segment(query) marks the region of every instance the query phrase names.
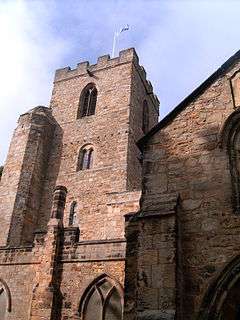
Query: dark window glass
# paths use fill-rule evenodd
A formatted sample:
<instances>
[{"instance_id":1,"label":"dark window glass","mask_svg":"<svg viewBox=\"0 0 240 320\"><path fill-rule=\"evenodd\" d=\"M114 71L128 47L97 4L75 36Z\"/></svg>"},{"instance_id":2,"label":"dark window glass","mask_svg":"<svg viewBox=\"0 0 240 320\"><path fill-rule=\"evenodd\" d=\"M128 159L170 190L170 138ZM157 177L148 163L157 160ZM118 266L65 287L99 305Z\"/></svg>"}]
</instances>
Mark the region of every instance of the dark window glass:
<instances>
[{"instance_id":1,"label":"dark window glass","mask_svg":"<svg viewBox=\"0 0 240 320\"><path fill-rule=\"evenodd\" d=\"M69 226L75 225L76 223L77 211L76 213L77 206L77 202L75 201L73 201L70 208L69 222Z\"/></svg>"},{"instance_id":2,"label":"dark window glass","mask_svg":"<svg viewBox=\"0 0 240 320\"><path fill-rule=\"evenodd\" d=\"M93 161L93 149L89 149L91 150L88 150L88 158L87 169L90 169L92 167Z\"/></svg>"},{"instance_id":3,"label":"dark window glass","mask_svg":"<svg viewBox=\"0 0 240 320\"><path fill-rule=\"evenodd\" d=\"M90 95L89 104L87 115L94 115L95 113L96 104L97 98L97 92L96 88L93 88L91 91Z\"/></svg>"},{"instance_id":4,"label":"dark window glass","mask_svg":"<svg viewBox=\"0 0 240 320\"><path fill-rule=\"evenodd\" d=\"M87 86L83 91L80 98L79 107L78 111L77 118L85 117L86 116L94 115L95 113L96 104L97 100L97 91L96 87L92 84L91 84Z\"/></svg>"}]
</instances>

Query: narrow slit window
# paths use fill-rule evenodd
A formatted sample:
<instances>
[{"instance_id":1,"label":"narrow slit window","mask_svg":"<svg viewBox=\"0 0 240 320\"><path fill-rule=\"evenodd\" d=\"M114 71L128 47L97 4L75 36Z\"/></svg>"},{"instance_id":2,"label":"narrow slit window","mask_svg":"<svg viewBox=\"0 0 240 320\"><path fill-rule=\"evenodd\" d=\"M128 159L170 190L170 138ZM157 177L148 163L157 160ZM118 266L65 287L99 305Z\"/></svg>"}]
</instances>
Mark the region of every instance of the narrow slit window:
<instances>
[{"instance_id":1,"label":"narrow slit window","mask_svg":"<svg viewBox=\"0 0 240 320\"><path fill-rule=\"evenodd\" d=\"M71 226L76 225L77 211L77 202L75 201L74 200L71 204L70 210L69 221L69 226Z\"/></svg>"}]
</instances>

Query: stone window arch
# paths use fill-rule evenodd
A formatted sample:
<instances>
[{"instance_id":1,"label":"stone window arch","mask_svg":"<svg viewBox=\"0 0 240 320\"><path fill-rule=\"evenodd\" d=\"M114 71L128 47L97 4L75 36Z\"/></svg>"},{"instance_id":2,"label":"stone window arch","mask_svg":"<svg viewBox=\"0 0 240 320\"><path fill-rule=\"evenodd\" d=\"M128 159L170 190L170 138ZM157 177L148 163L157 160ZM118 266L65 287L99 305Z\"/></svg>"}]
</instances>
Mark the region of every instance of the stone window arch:
<instances>
[{"instance_id":1,"label":"stone window arch","mask_svg":"<svg viewBox=\"0 0 240 320\"><path fill-rule=\"evenodd\" d=\"M235 214L240 214L240 110L238 109L229 116L225 123L220 136L220 147L225 148L228 154L229 158L230 171L231 175L232 187L232 200Z\"/></svg>"},{"instance_id":2,"label":"stone window arch","mask_svg":"<svg viewBox=\"0 0 240 320\"><path fill-rule=\"evenodd\" d=\"M238 256L233 259L213 281L210 285L204 297L200 308L199 313L197 320L212 320L235 319L239 319L240 315L240 307L239 309L240 301L239 291L240 289L240 256Z\"/></svg>"},{"instance_id":3,"label":"stone window arch","mask_svg":"<svg viewBox=\"0 0 240 320\"><path fill-rule=\"evenodd\" d=\"M81 299L80 303L79 312L81 320L122 320L123 310L123 290L120 284L108 275L104 274L94 280L86 289Z\"/></svg>"},{"instance_id":4,"label":"stone window arch","mask_svg":"<svg viewBox=\"0 0 240 320\"><path fill-rule=\"evenodd\" d=\"M79 153L77 167L77 171L82 170L91 169L93 166L94 150L92 145L85 145L85 146L81 148Z\"/></svg>"},{"instance_id":5,"label":"stone window arch","mask_svg":"<svg viewBox=\"0 0 240 320\"><path fill-rule=\"evenodd\" d=\"M7 314L7 313L11 312L11 296L10 291L5 281L1 279L0 280L0 319L3 320L6 318Z\"/></svg>"},{"instance_id":6,"label":"stone window arch","mask_svg":"<svg viewBox=\"0 0 240 320\"><path fill-rule=\"evenodd\" d=\"M69 221L69 226L71 226L76 225L77 211L77 202L75 201L74 200L71 204L70 208Z\"/></svg>"},{"instance_id":7,"label":"stone window arch","mask_svg":"<svg viewBox=\"0 0 240 320\"><path fill-rule=\"evenodd\" d=\"M82 92L79 100L79 104L77 116L77 119L87 116L94 115L95 113L97 98L97 90L95 84L91 83L84 88Z\"/></svg>"},{"instance_id":8,"label":"stone window arch","mask_svg":"<svg viewBox=\"0 0 240 320\"><path fill-rule=\"evenodd\" d=\"M144 134L149 130L149 113L148 104L146 100L143 101L142 110L142 130Z\"/></svg>"}]
</instances>

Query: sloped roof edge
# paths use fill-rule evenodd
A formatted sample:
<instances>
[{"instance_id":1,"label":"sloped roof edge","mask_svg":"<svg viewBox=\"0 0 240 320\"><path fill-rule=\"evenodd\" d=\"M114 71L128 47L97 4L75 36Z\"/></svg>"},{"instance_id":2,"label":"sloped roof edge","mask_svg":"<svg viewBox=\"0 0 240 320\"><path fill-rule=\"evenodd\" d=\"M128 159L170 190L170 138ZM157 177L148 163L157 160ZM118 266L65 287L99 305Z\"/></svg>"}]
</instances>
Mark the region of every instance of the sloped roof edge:
<instances>
[{"instance_id":1,"label":"sloped roof edge","mask_svg":"<svg viewBox=\"0 0 240 320\"><path fill-rule=\"evenodd\" d=\"M144 136L137 142L138 148L142 149L144 145L153 135L166 126L180 113L192 102L200 95L211 85L213 84L215 80L216 80L240 58L240 50L239 50L232 56L220 67L209 77L189 95L183 100L169 113L156 125Z\"/></svg>"}]
</instances>

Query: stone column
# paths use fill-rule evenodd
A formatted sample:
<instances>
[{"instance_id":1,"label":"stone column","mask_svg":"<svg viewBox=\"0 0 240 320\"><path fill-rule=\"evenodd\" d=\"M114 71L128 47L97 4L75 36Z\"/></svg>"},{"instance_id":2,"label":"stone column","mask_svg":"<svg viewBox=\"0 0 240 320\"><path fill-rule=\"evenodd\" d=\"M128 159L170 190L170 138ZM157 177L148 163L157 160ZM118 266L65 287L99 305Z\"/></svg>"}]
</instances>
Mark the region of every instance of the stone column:
<instances>
[{"instance_id":1,"label":"stone column","mask_svg":"<svg viewBox=\"0 0 240 320\"><path fill-rule=\"evenodd\" d=\"M50 320L57 319L56 311L54 307L59 302L60 292L59 288L60 282L57 266L57 260L59 257L61 249L61 237L63 233L63 223L62 223L67 191L67 189L63 186L57 186L54 191L51 217L48 226L47 233L45 237L43 248L40 247L36 249L40 259L40 263L37 268L36 275L36 286L33 293L30 317L30 320Z\"/></svg>"}]
</instances>

